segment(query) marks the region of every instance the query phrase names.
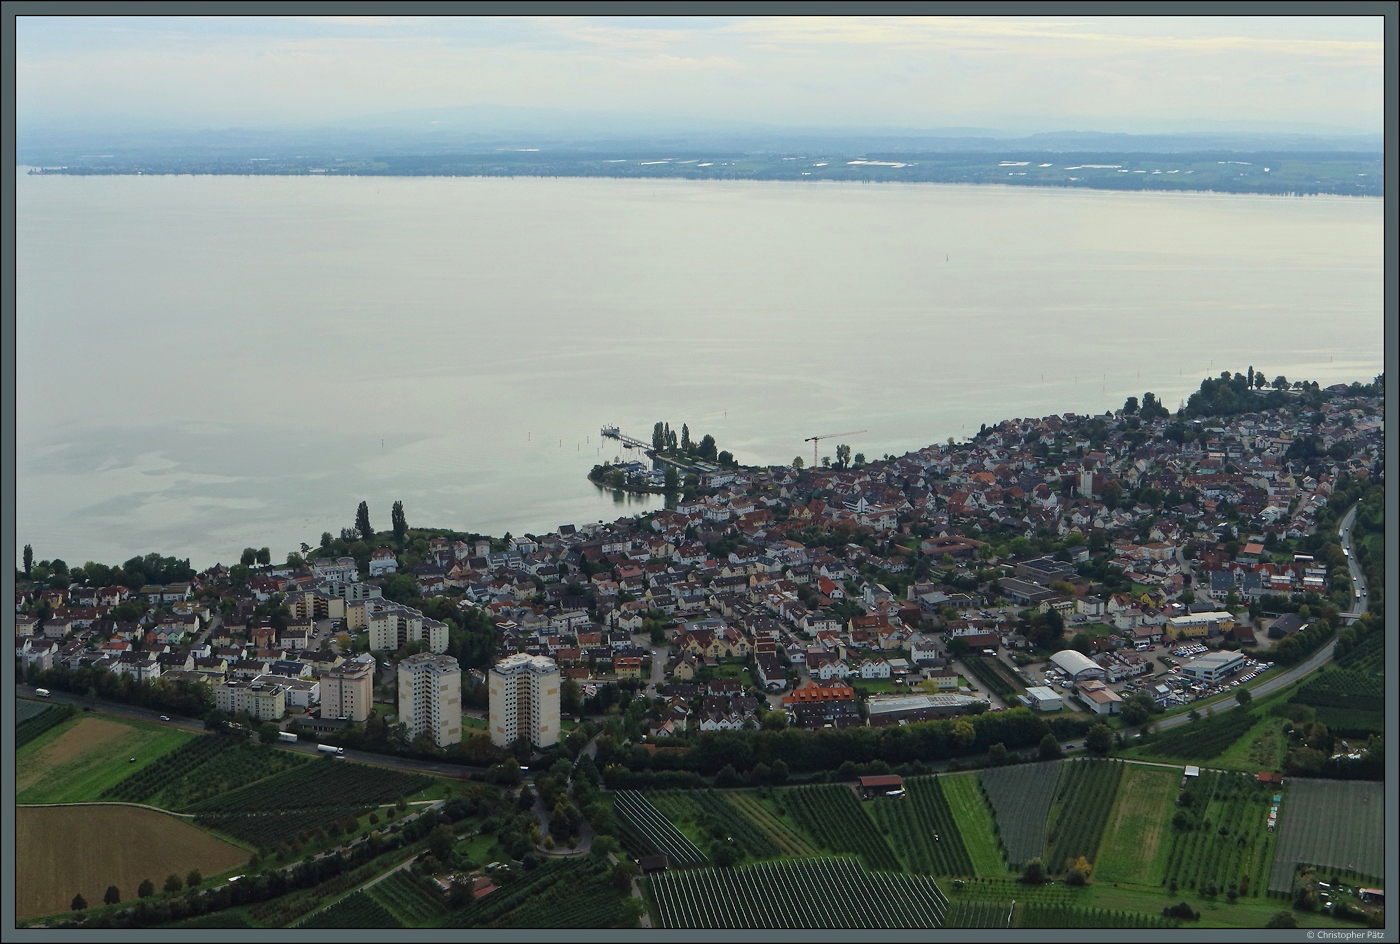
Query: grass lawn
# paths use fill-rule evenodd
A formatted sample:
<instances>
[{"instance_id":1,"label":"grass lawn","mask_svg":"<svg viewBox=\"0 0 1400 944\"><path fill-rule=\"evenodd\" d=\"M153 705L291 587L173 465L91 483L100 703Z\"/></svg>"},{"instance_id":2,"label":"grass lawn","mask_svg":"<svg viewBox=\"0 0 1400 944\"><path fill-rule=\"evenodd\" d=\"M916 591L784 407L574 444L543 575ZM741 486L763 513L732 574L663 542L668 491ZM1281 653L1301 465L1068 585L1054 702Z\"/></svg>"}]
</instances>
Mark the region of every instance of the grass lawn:
<instances>
[{"instance_id":1,"label":"grass lawn","mask_svg":"<svg viewBox=\"0 0 1400 944\"><path fill-rule=\"evenodd\" d=\"M485 833L468 837L458 841L455 848L457 854L481 865L485 865L502 857L495 855L497 839L494 833Z\"/></svg>"},{"instance_id":2,"label":"grass lawn","mask_svg":"<svg viewBox=\"0 0 1400 944\"><path fill-rule=\"evenodd\" d=\"M16 754L16 801L21 804L62 803L98 800L102 791L191 739L194 735L166 727L80 713L21 748Z\"/></svg>"},{"instance_id":3,"label":"grass lawn","mask_svg":"<svg viewBox=\"0 0 1400 944\"><path fill-rule=\"evenodd\" d=\"M1199 922L1184 922L1182 928L1262 928L1277 911L1289 911L1297 920L1300 928L1358 927L1323 915L1292 911L1287 902L1279 899L1245 897L1233 903L1223 896L1215 900L1201 899L1194 894L1181 891L1172 896L1164 888L1116 887L1102 881L1096 876L1090 887L1091 897L1079 903L1106 909L1119 909L1160 914L1163 907L1185 900L1202 915Z\"/></svg>"},{"instance_id":4,"label":"grass lawn","mask_svg":"<svg viewBox=\"0 0 1400 944\"><path fill-rule=\"evenodd\" d=\"M1280 732L1285 719L1265 715L1247 733L1219 755L1208 762L1209 767L1253 773L1279 770L1287 748L1287 740Z\"/></svg>"},{"instance_id":5,"label":"grass lawn","mask_svg":"<svg viewBox=\"0 0 1400 944\"><path fill-rule=\"evenodd\" d=\"M941 776L942 785L952 813L957 823L976 875L982 878L1005 877L1009 869L996 842L992 816L975 781L976 773Z\"/></svg>"},{"instance_id":6,"label":"grass lawn","mask_svg":"<svg viewBox=\"0 0 1400 944\"><path fill-rule=\"evenodd\" d=\"M891 679L861 679L852 677L847 680L858 693L863 692L867 694L907 694L910 690L909 686L898 683Z\"/></svg>"},{"instance_id":7,"label":"grass lawn","mask_svg":"<svg viewBox=\"0 0 1400 944\"><path fill-rule=\"evenodd\" d=\"M1065 627L1065 634L1071 638L1080 633L1084 633L1092 638L1105 637L1121 632L1111 625L1102 623L1071 624Z\"/></svg>"},{"instance_id":8,"label":"grass lawn","mask_svg":"<svg viewBox=\"0 0 1400 944\"><path fill-rule=\"evenodd\" d=\"M743 664L722 663L707 670L712 679L736 678L747 688L757 687L747 666Z\"/></svg>"},{"instance_id":9,"label":"grass lawn","mask_svg":"<svg viewBox=\"0 0 1400 944\"><path fill-rule=\"evenodd\" d=\"M463 728L469 728L483 730L489 730L489 724L487 720L463 715L461 722Z\"/></svg>"},{"instance_id":10,"label":"grass lawn","mask_svg":"<svg viewBox=\"0 0 1400 944\"><path fill-rule=\"evenodd\" d=\"M1106 825L1094 870L1095 883L1132 882L1149 885L1161 885L1170 843L1170 822L1182 774L1182 768L1163 768L1128 763L1121 779L1114 806Z\"/></svg>"}]
</instances>

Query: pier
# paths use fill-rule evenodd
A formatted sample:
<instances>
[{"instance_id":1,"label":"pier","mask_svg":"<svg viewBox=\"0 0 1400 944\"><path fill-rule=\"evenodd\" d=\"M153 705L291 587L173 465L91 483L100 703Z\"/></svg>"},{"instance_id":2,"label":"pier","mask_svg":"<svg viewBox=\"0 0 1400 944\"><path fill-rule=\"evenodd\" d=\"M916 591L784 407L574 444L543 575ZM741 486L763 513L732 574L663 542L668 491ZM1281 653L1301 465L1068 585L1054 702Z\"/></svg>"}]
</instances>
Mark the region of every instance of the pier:
<instances>
[{"instance_id":1,"label":"pier","mask_svg":"<svg viewBox=\"0 0 1400 944\"><path fill-rule=\"evenodd\" d=\"M616 439L622 442L626 448L651 449L651 441L645 441L623 434L617 426L611 425L604 425L599 432L602 437Z\"/></svg>"}]
</instances>

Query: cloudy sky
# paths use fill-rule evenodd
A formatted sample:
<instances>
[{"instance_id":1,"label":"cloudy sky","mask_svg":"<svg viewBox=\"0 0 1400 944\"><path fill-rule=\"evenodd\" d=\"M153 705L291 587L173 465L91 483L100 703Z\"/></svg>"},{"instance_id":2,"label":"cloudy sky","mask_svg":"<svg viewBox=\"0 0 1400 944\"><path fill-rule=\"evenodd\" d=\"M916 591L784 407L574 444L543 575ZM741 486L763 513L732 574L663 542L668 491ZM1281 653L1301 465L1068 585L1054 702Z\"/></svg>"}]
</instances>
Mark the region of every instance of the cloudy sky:
<instances>
[{"instance_id":1,"label":"cloudy sky","mask_svg":"<svg viewBox=\"0 0 1400 944\"><path fill-rule=\"evenodd\" d=\"M21 125L79 120L139 127L262 127L349 122L409 110L483 105L827 128L985 128L1021 132L1067 130L1146 132L1200 130L1376 132L1383 128L1382 17L876 17L367 17L18 17L16 102Z\"/></svg>"}]
</instances>

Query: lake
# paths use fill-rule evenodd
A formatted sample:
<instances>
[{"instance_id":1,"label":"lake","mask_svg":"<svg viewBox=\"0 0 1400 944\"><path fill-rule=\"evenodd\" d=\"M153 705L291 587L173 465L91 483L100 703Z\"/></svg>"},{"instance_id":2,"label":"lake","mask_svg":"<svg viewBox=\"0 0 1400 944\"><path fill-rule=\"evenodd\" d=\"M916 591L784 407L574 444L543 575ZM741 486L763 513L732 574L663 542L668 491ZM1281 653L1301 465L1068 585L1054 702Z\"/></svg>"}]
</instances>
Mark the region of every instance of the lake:
<instances>
[{"instance_id":1,"label":"lake","mask_svg":"<svg viewBox=\"0 0 1400 944\"><path fill-rule=\"evenodd\" d=\"M749 463L811 462L810 435L865 430L821 445L828 456L840 441L872 458L970 434L1003 418L1106 411L1150 390L1174 410L1206 375L1255 369L1321 383L1368 381L1383 370L1381 199L1113 192L980 186L512 178L34 177L20 173L17 198L17 539L43 558L114 563L155 550L199 565L235 561L243 546L270 547L275 558L352 524L358 502L367 500L375 528L388 529L391 502L402 499L409 524L500 534L542 531L656 508L659 497L614 497L585 481L589 467L622 451L597 435L605 422L647 440L657 419L688 427Z\"/></svg>"}]
</instances>

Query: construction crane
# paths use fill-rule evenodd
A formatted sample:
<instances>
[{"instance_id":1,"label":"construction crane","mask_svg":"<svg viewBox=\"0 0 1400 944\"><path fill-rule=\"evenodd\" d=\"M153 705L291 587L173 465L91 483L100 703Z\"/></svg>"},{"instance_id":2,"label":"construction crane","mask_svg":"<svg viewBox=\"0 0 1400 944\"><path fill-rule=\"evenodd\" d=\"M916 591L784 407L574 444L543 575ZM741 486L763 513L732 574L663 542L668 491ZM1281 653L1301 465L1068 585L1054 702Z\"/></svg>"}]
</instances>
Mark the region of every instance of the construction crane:
<instances>
[{"instance_id":1,"label":"construction crane","mask_svg":"<svg viewBox=\"0 0 1400 944\"><path fill-rule=\"evenodd\" d=\"M813 460L812 467L815 469L818 465L818 460L817 456L818 452L819 442L824 439L862 434L868 431L865 430L842 432L831 434L825 434L806 438L803 440L813 442Z\"/></svg>"}]
</instances>

